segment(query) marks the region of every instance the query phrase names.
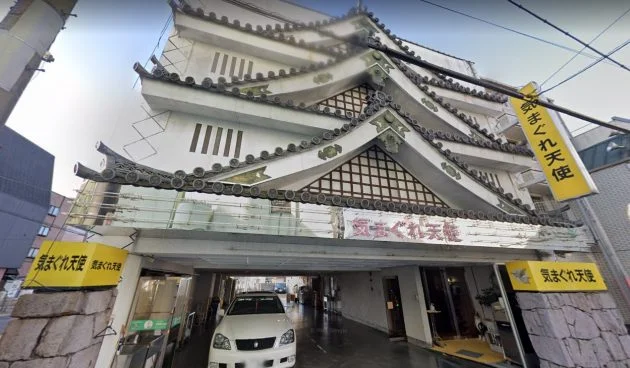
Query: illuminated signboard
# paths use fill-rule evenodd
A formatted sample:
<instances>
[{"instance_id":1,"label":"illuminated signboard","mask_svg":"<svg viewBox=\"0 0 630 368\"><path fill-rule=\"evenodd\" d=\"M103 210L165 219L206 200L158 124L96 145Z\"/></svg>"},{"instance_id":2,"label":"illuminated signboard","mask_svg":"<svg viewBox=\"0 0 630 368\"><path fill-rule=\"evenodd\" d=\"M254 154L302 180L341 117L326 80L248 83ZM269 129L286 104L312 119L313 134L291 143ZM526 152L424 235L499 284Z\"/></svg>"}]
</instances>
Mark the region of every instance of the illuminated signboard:
<instances>
[{"instance_id":1,"label":"illuminated signboard","mask_svg":"<svg viewBox=\"0 0 630 368\"><path fill-rule=\"evenodd\" d=\"M524 101L510 96L510 101L537 160L542 168L556 201L563 201L581 197L598 192L593 181L570 141L568 134L562 125L556 122L548 109L538 104L535 98L529 101ZM536 86L533 82L520 89L521 93L528 96L537 96Z\"/></svg>"},{"instance_id":2,"label":"illuminated signboard","mask_svg":"<svg viewBox=\"0 0 630 368\"><path fill-rule=\"evenodd\" d=\"M517 291L563 292L580 291L598 291L607 290L607 287L602 276L597 267L594 263L556 262L526 261L507 262L506 265L513 288Z\"/></svg>"},{"instance_id":3,"label":"illuminated signboard","mask_svg":"<svg viewBox=\"0 0 630 368\"><path fill-rule=\"evenodd\" d=\"M46 241L42 245L31 267L22 288L66 287L70 288L104 286L114 286L118 284L123 265L126 259L128 251L102 244L92 243L54 241Z\"/></svg>"}]
</instances>

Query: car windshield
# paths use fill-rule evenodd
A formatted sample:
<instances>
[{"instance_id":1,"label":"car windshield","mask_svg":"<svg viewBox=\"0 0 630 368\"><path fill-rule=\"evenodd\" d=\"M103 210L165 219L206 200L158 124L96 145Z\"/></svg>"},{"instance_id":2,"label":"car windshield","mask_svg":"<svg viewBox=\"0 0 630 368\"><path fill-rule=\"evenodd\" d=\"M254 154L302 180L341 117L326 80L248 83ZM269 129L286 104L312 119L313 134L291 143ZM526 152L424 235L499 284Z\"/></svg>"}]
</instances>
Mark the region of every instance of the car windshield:
<instances>
[{"instance_id":1,"label":"car windshield","mask_svg":"<svg viewBox=\"0 0 630 368\"><path fill-rule=\"evenodd\" d=\"M234 301L227 314L228 315L267 314L285 313L284 307L278 298L274 296L248 296L246 297L239 297Z\"/></svg>"}]
</instances>

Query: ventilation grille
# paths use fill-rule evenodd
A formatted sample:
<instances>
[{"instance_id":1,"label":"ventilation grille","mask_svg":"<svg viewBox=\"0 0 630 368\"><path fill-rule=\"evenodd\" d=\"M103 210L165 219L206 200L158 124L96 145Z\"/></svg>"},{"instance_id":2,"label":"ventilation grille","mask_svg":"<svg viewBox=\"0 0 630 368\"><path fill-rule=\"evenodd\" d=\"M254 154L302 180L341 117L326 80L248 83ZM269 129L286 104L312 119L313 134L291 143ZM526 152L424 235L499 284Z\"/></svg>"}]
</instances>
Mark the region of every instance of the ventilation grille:
<instances>
[{"instance_id":1,"label":"ventilation grille","mask_svg":"<svg viewBox=\"0 0 630 368\"><path fill-rule=\"evenodd\" d=\"M448 207L443 201L415 178L376 145L372 147L337 168L328 174L309 185L305 189L314 193L321 193L359 198L411 203L415 204L430 205L440 207Z\"/></svg>"},{"instance_id":2,"label":"ventilation grille","mask_svg":"<svg viewBox=\"0 0 630 368\"><path fill-rule=\"evenodd\" d=\"M243 134L241 130L236 131L232 129L225 129L221 127L197 123L194 128L189 150L191 152L198 152L202 154L209 154L215 156L219 156L239 158L240 156Z\"/></svg>"},{"instance_id":3,"label":"ventilation grille","mask_svg":"<svg viewBox=\"0 0 630 368\"><path fill-rule=\"evenodd\" d=\"M212 62L211 69L211 73L229 77L236 76L241 80L245 74L249 74L252 75L253 69L253 61L250 61L223 53L215 52Z\"/></svg>"}]
</instances>

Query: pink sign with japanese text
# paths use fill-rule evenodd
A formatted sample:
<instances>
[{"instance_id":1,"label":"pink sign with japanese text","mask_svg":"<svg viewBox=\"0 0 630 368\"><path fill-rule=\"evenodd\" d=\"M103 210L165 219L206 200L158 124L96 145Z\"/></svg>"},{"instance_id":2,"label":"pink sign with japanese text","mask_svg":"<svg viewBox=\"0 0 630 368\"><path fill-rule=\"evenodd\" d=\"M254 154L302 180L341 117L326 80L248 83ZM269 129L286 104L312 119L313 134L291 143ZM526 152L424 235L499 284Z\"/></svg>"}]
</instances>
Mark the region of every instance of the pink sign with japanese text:
<instances>
[{"instance_id":1,"label":"pink sign with japanese text","mask_svg":"<svg viewBox=\"0 0 630 368\"><path fill-rule=\"evenodd\" d=\"M568 228L559 228L547 226L490 221L395 213L350 209L343 209L344 239L350 239L458 245L520 248L543 249L551 247L555 249L578 249L586 247L585 237L582 229Z\"/></svg>"}]
</instances>

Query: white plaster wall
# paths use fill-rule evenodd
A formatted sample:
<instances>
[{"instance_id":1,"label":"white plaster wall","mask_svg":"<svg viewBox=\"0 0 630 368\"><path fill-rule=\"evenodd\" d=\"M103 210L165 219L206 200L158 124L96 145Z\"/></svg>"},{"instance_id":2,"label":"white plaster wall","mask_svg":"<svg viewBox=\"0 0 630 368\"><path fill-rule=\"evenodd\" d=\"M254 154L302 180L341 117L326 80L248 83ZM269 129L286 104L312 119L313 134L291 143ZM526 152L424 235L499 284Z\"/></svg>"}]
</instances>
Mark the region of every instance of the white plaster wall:
<instances>
[{"instance_id":1,"label":"white plaster wall","mask_svg":"<svg viewBox=\"0 0 630 368\"><path fill-rule=\"evenodd\" d=\"M157 154L140 161L140 163L159 169L172 172L181 169L189 172L196 167L203 167L209 169L216 162L226 166L233 157L234 148L231 149L228 158L223 155L225 147L227 130L232 128L234 132L231 142L232 148L236 143L236 132L240 130L244 132L239 160L243 161L246 155L250 153L258 157L263 149L271 152L278 146L286 148L289 143L298 143L302 140L309 138L297 134L278 131L236 122L215 119L193 115L178 113L172 113L169 119L167 128L164 132L147 139L158 152ZM207 154L201 153L205 132L205 125L213 125ZM198 140L196 152L190 152L192 137L197 123L203 124ZM217 156L212 155L214 145L218 127L224 128Z\"/></svg>"},{"instance_id":2,"label":"white plaster wall","mask_svg":"<svg viewBox=\"0 0 630 368\"><path fill-rule=\"evenodd\" d=\"M505 193L511 193L516 196L523 201L524 204L528 204L533 207L533 202L530 195L528 190L526 188L520 189L519 188L514 174L511 174L505 171L496 170L490 169L492 168L470 165L471 168L480 171L491 174L496 174L500 182L501 186L505 191ZM496 185L496 178L495 183Z\"/></svg>"},{"instance_id":3,"label":"white plaster wall","mask_svg":"<svg viewBox=\"0 0 630 368\"><path fill-rule=\"evenodd\" d=\"M345 318L364 324L387 333L388 329L383 289L382 276L381 272L372 272L371 278L368 272L353 272L336 275L336 279L341 290L342 314Z\"/></svg>"},{"instance_id":4,"label":"white plaster wall","mask_svg":"<svg viewBox=\"0 0 630 368\"><path fill-rule=\"evenodd\" d=\"M341 289L342 301L342 315L347 318L386 332L388 331L388 326L386 314L386 306L383 287L383 277L398 276L406 332L407 336L425 343L431 343L431 335L428 320L423 290L418 266L410 266L385 269L379 272L373 272L371 279L368 272L356 272L338 275L336 279Z\"/></svg>"},{"instance_id":5,"label":"white plaster wall","mask_svg":"<svg viewBox=\"0 0 630 368\"><path fill-rule=\"evenodd\" d=\"M439 52L408 42L403 41L403 45L409 46L410 51L413 51L424 60L431 63L465 74L472 77L477 77L471 62L453 56L449 56ZM480 89L481 87L465 82L457 80L460 84L471 88ZM422 69L419 69L424 71L423 76L428 73Z\"/></svg>"},{"instance_id":6,"label":"white plaster wall","mask_svg":"<svg viewBox=\"0 0 630 368\"><path fill-rule=\"evenodd\" d=\"M193 76L198 84L206 77L210 77L216 83L220 77L224 77L227 81L231 81L231 66L233 58L237 58L234 71L234 75L238 76L239 74L241 60L244 60L243 76L248 73L249 61L253 62L253 66L251 76L255 77L256 73L262 73L265 77L269 71L273 71L277 74L280 69L288 70L290 66L285 65L272 61L266 60L223 48L199 42L193 42L192 49L187 65L185 76ZM228 55L228 61L224 73L221 75L222 66L224 55ZM220 53L218 62L215 71L211 72L216 53Z\"/></svg>"}]
</instances>

